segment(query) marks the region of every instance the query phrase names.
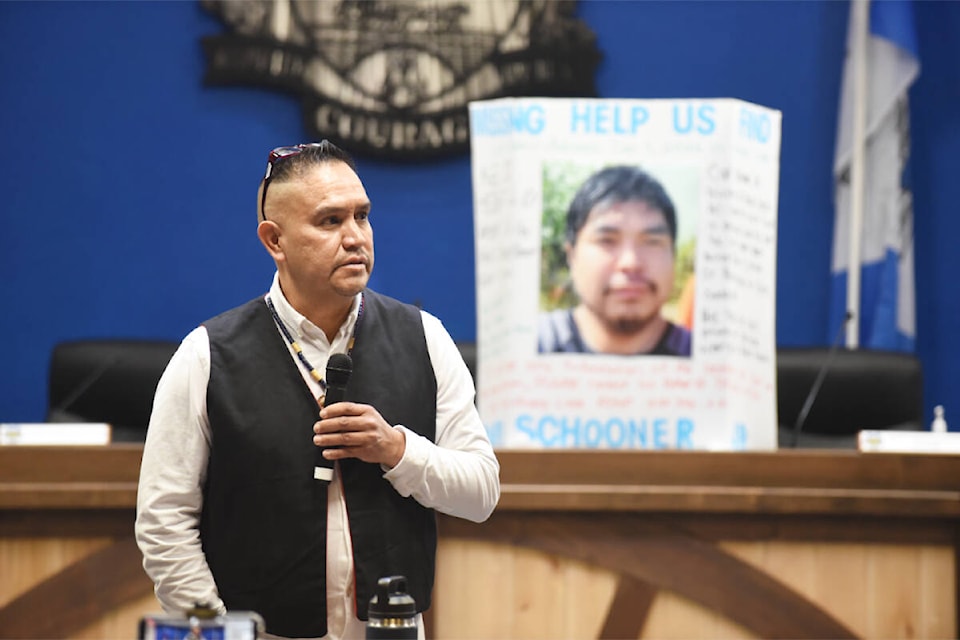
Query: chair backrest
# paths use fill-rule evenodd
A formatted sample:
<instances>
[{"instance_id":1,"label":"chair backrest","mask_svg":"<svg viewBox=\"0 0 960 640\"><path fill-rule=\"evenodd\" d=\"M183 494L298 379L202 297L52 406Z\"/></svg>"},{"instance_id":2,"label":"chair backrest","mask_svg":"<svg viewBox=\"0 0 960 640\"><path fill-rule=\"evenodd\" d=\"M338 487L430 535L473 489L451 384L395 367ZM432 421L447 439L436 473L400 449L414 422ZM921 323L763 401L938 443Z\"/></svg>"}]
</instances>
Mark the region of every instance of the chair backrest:
<instances>
[{"instance_id":1,"label":"chair backrest","mask_svg":"<svg viewBox=\"0 0 960 640\"><path fill-rule=\"evenodd\" d=\"M180 343L172 341L136 339L93 339L68 341L56 344L52 352L49 374L47 420L51 422L105 422L113 425L113 441L142 441L145 437L156 388L162 373Z\"/></svg>"},{"instance_id":2,"label":"chair backrest","mask_svg":"<svg viewBox=\"0 0 960 640\"><path fill-rule=\"evenodd\" d=\"M837 349L832 357L828 348L782 348L777 349L777 400L782 447L791 445L782 441L794 429L803 406L822 369L827 366L825 376L802 426L799 446L855 446L857 432L862 429L923 429L923 380L921 364L916 356L906 353L860 349L856 350Z\"/></svg>"}]
</instances>

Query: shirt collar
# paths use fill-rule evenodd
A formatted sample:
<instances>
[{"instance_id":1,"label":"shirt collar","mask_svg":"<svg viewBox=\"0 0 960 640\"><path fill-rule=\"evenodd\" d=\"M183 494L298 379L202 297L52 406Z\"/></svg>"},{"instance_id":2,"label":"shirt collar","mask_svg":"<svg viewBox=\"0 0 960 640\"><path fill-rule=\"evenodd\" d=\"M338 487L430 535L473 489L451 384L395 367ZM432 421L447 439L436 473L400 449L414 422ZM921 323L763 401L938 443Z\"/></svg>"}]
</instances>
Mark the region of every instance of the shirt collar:
<instances>
[{"instance_id":1,"label":"shirt collar","mask_svg":"<svg viewBox=\"0 0 960 640\"><path fill-rule=\"evenodd\" d=\"M278 274L275 272L269 293L278 315L284 323L298 339L305 337L312 338L318 336L325 336L323 331L290 305L283 293L280 286ZM358 293L353 300L347 318L341 326L333 342L337 341L347 336L351 335L357 319L362 293Z\"/></svg>"}]
</instances>

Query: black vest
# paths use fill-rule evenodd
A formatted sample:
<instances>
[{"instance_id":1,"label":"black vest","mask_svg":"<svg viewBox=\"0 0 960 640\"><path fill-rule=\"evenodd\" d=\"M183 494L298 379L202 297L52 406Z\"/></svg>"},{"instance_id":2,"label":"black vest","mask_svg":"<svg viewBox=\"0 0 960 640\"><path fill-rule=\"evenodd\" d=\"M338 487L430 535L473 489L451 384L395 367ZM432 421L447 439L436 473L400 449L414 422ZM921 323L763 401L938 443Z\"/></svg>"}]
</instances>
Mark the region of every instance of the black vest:
<instances>
[{"instance_id":1,"label":"black vest","mask_svg":"<svg viewBox=\"0 0 960 640\"><path fill-rule=\"evenodd\" d=\"M317 449L312 443L313 425L318 419L318 407L261 297L205 322L210 342L211 369L207 392L207 409L213 439L205 484L201 529L201 543L220 595L229 610L253 610L263 616L269 633L293 637L318 637L326 634L326 483L312 478ZM364 620L379 577L404 574L419 610L429 609L434 576L437 535L435 513L410 498L402 498L383 476L380 466L351 459L339 462L352 540L356 582L356 614ZM436 415L436 380L427 349L419 310L366 289L363 313L352 354L354 368L344 399L374 406L389 424L400 424L435 441Z\"/></svg>"}]
</instances>

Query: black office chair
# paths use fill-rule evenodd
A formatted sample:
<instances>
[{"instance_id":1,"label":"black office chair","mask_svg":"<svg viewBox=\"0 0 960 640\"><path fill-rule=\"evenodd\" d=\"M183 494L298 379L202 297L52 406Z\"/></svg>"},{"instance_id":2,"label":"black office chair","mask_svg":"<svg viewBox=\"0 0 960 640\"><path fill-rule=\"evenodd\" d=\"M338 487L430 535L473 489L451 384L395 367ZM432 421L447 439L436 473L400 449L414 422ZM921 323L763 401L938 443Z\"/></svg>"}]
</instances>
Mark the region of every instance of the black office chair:
<instances>
[{"instance_id":1,"label":"black office chair","mask_svg":"<svg viewBox=\"0 0 960 640\"><path fill-rule=\"evenodd\" d=\"M857 431L865 429L923 430L923 378L921 364L916 356L906 353L860 349L856 350L838 349L832 357L828 348L778 348L777 353L777 400L779 419L779 444L786 449L794 445L797 422L818 377L826 366L825 375L802 424L796 446L811 448L857 447Z\"/></svg>"},{"instance_id":2,"label":"black office chair","mask_svg":"<svg viewBox=\"0 0 960 640\"><path fill-rule=\"evenodd\" d=\"M112 438L114 442L142 442L145 438L155 391L162 372L180 343L172 341L139 339L93 339L61 342L55 345L51 357L49 375L47 422L104 422L112 425Z\"/></svg>"}]
</instances>

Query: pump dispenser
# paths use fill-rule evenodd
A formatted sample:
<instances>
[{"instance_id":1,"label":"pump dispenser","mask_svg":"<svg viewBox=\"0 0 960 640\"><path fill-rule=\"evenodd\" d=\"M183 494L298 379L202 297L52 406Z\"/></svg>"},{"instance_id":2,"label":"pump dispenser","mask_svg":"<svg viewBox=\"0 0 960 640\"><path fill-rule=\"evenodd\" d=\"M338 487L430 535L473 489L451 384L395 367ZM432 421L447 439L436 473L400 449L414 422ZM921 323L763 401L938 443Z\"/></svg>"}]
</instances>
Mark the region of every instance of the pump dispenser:
<instances>
[{"instance_id":1,"label":"pump dispenser","mask_svg":"<svg viewBox=\"0 0 960 640\"><path fill-rule=\"evenodd\" d=\"M931 431L935 433L945 433L949 430L945 419L944 408L941 404L934 407L934 418L931 425Z\"/></svg>"}]
</instances>

